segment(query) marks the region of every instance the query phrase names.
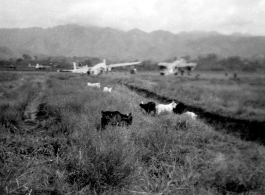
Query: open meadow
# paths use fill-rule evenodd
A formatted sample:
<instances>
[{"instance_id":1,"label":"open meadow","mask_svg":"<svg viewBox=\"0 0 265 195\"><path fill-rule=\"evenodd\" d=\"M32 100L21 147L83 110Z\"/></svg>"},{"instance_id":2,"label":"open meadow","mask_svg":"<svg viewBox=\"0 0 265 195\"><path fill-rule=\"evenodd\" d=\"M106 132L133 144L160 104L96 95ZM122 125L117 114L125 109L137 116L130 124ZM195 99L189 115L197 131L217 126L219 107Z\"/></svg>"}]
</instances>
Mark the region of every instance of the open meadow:
<instances>
[{"instance_id":1,"label":"open meadow","mask_svg":"<svg viewBox=\"0 0 265 195\"><path fill-rule=\"evenodd\" d=\"M196 111L195 107L202 109L206 112L212 113L238 120L246 120L264 123L265 119L265 77L260 76L238 75L238 79L233 79L231 75L218 77L213 74L194 73L190 76L161 76L157 73L151 73L145 72L133 75L126 73L110 73L96 77L92 77L82 74L43 72L0 72L0 194L40 194L44 195L101 194L154 194L167 195L172 194L193 195L253 194L260 195L265 194L265 150L263 140L247 141L241 137L219 130L199 116L198 120L193 120L186 116L175 114L163 114L156 116L147 115L139 106L140 102L154 101L158 103L174 99L184 103ZM117 110L123 113L132 113L133 119L132 125L127 127L109 126L104 130L100 129L101 111ZM87 87L87 82L100 82L100 89ZM112 93L105 93L101 90L104 86L113 87ZM147 92L152 92L153 96L144 95L136 89L143 89ZM165 99L154 98L154 94Z\"/></svg>"},{"instance_id":2,"label":"open meadow","mask_svg":"<svg viewBox=\"0 0 265 195\"><path fill-rule=\"evenodd\" d=\"M232 72L226 76L224 72L193 72L191 76L183 75L185 76L176 76L174 75L165 77L161 76L157 73L144 73L135 80L127 80L134 85L151 91L157 94L172 98L187 104L203 108L212 112L217 112L230 117L242 119L265 121L265 73L237 73L237 77L235 80Z\"/></svg>"}]
</instances>

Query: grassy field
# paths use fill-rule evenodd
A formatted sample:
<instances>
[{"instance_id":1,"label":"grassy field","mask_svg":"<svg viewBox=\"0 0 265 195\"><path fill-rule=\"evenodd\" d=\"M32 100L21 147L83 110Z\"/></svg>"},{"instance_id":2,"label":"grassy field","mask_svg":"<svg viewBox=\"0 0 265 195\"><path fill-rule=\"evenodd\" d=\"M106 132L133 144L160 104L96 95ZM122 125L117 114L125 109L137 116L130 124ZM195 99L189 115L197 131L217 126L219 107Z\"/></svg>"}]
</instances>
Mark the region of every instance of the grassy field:
<instances>
[{"instance_id":1,"label":"grassy field","mask_svg":"<svg viewBox=\"0 0 265 195\"><path fill-rule=\"evenodd\" d=\"M136 86L147 89L158 94L178 100L186 104L203 108L208 111L217 113L235 118L241 119L265 121L265 75L263 74L237 73L237 79L235 79L231 73L227 76L222 72L212 73L214 72L195 72L190 76L159 76L158 73L144 73L136 78L129 79L126 81Z\"/></svg>"},{"instance_id":2,"label":"grassy field","mask_svg":"<svg viewBox=\"0 0 265 195\"><path fill-rule=\"evenodd\" d=\"M198 93L206 93L210 92L217 96L216 85L224 82L227 90L238 81L207 79L164 77L147 74L134 75L113 73L99 77L91 77L68 73L1 73L0 98L0 194L117 194L181 194L185 195L246 194L265 194L265 151L264 146L257 143L244 141L232 136L218 132L200 120L192 120L182 115L164 114L157 116L146 115L139 107L140 101L152 101L130 90L120 83L128 82L154 91L169 97L173 96L191 104L206 105L211 100L198 98L193 97ZM117 110L123 113L133 113L133 124L128 127L108 127L105 131L100 131L101 110ZM38 108L34 124L25 124L25 111L33 101ZM112 93L103 93L101 89L94 89L86 87L86 82L100 82L102 86L114 87ZM216 111L219 104L208 106L210 110ZM258 94L259 81L253 80ZM261 120L263 115L257 114L255 109L255 116ZM237 113L236 117L247 117ZM239 81L249 86L247 81ZM223 112L230 115L233 111Z\"/></svg>"}]
</instances>

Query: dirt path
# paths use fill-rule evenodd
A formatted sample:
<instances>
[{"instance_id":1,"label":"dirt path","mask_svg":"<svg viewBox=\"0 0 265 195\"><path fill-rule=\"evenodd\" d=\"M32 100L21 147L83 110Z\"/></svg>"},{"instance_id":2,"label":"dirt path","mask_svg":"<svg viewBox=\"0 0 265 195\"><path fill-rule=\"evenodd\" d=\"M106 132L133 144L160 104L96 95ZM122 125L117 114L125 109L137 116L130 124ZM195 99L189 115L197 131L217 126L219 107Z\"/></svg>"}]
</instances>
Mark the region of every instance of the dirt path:
<instances>
[{"instance_id":1,"label":"dirt path","mask_svg":"<svg viewBox=\"0 0 265 195\"><path fill-rule=\"evenodd\" d=\"M33 98L29 100L29 102L24 112L24 118L25 118L24 122L28 124L28 123L32 123L35 124L36 122L36 115L38 111L38 108L44 96L44 92L47 88L47 77L43 76L38 76L38 77L32 80L31 82L33 82L33 88L37 89L33 96Z\"/></svg>"},{"instance_id":2,"label":"dirt path","mask_svg":"<svg viewBox=\"0 0 265 195\"><path fill-rule=\"evenodd\" d=\"M217 113L215 113L209 112L201 108L184 104L186 108L185 109L185 110L193 112L197 114L201 120L214 127L215 130L217 130L234 135L248 141L255 141L260 143L264 145L265 143L265 121L259 121L240 119L233 118L221 115ZM172 101L180 102L180 101L162 96L159 95L155 93L132 85L127 84L123 84L126 86L131 90L137 93L142 96L156 100L160 101L162 103L168 103Z\"/></svg>"}]
</instances>

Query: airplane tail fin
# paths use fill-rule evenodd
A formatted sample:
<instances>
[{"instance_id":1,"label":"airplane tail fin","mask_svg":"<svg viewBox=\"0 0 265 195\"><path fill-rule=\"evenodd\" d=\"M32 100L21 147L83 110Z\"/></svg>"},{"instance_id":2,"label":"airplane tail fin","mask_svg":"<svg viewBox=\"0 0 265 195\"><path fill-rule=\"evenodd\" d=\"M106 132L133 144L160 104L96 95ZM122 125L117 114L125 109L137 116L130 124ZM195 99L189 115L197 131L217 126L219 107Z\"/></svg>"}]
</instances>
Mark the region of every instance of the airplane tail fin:
<instances>
[{"instance_id":1,"label":"airplane tail fin","mask_svg":"<svg viewBox=\"0 0 265 195\"><path fill-rule=\"evenodd\" d=\"M76 62L73 62L73 67L75 71L77 68Z\"/></svg>"}]
</instances>

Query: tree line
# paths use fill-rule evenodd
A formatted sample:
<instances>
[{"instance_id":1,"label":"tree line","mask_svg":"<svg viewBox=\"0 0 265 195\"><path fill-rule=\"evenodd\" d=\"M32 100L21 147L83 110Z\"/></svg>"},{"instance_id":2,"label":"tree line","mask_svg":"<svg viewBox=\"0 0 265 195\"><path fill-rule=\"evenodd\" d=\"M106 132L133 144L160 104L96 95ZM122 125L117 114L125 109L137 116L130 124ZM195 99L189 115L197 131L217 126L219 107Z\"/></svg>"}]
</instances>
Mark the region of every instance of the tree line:
<instances>
[{"instance_id":1,"label":"tree line","mask_svg":"<svg viewBox=\"0 0 265 195\"><path fill-rule=\"evenodd\" d=\"M53 69L57 69L72 68L73 66L73 62L78 62L78 66L89 65L87 66L92 66L97 63L101 61L99 58L89 57L79 57L75 56L71 57L59 56L46 56L42 55L38 56L31 56L27 54L23 54L22 57L18 58L11 58L7 60L0 59L0 68L7 68L11 66L15 66L17 68L25 68L29 66L34 66L37 64L43 65L45 66L49 66Z\"/></svg>"},{"instance_id":2,"label":"tree line","mask_svg":"<svg viewBox=\"0 0 265 195\"><path fill-rule=\"evenodd\" d=\"M254 72L261 69L265 69L265 58L244 59L238 56L233 56L225 58L217 55L213 53L208 53L210 54L198 56L197 58L193 59L188 55L180 57L184 58L188 62L192 62L197 63L196 70L204 70L227 71L252 71ZM75 56L71 57L59 56L31 56L27 54L23 54L21 58L11 58L8 60L0 60L0 68L7 67L11 67L11 66L20 68L23 67L28 67L29 64L35 66L37 63L46 66L51 66L51 68L55 69L72 68L73 62L77 62L80 67L85 65L92 66L102 61L102 59L94 57L79 57ZM146 71L152 71L159 70L159 67L157 65L159 62L151 60L143 60L141 66L135 67L139 70ZM173 56L173 58L163 60L167 62L172 62L178 58ZM131 67L127 67L122 69L127 69ZM106 63L110 62L108 59Z\"/></svg>"},{"instance_id":3,"label":"tree line","mask_svg":"<svg viewBox=\"0 0 265 195\"><path fill-rule=\"evenodd\" d=\"M256 71L260 69L264 69L265 67L265 58L260 58L254 59L256 58L248 59L242 59L241 57L237 56L233 56L225 58L222 58L213 53L202 56L199 56L198 58L193 61L197 63L197 68L201 70L211 70L238 71Z\"/></svg>"}]
</instances>

